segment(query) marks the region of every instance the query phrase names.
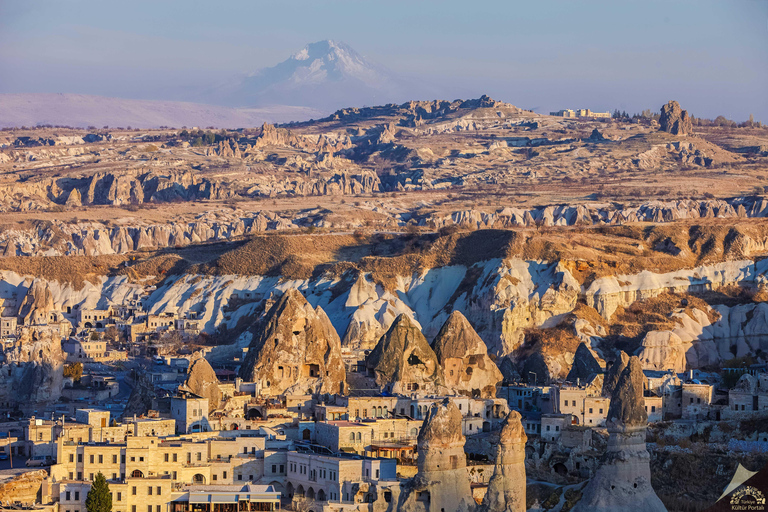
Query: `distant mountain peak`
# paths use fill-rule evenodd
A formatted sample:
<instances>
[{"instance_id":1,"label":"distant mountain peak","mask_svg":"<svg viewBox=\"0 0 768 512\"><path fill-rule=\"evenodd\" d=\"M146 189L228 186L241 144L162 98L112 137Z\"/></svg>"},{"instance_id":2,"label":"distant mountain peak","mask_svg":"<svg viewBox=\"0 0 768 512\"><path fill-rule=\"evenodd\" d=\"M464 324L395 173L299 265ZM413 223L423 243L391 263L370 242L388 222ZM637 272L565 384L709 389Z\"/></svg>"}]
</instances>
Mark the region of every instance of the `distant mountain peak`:
<instances>
[{"instance_id":1,"label":"distant mountain peak","mask_svg":"<svg viewBox=\"0 0 768 512\"><path fill-rule=\"evenodd\" d=\"M263 68L212 90L206 99L213 103L221 103L233 106L259 106L281 104L308 106L330 112L342 107L381 104L394 101L403 101L409 97L410 85L383 67L368 60L344 42L328 39L308 44L285 60L271 67Z\"/></svg>"}]
</instances>

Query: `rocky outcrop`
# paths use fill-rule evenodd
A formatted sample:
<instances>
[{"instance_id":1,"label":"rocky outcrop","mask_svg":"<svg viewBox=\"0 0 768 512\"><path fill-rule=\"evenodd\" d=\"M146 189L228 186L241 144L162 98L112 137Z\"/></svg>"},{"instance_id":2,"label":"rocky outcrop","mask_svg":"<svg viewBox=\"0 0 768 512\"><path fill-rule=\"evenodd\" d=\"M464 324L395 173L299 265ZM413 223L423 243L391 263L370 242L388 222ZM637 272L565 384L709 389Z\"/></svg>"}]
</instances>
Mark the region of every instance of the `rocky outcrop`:
<instances>
[{"instance_id":1,"label":"rocky outcrop","mask_svg":"<svg viewBox=\"0 0 768 512\"><path fill-rule=\"evenodd\" d=\"M501 431L496 454L494 472L489 482L487 491L479 510L483 512L523 512L527 511L526 496L525 446L527 438L521 422L521 414L516 411L511 411L507 417Z\"/></svg>"},{"instance_id":2,"label":"rocky outcrop","mask_svg":"<svg viewBox=\"0 0 768 512\"><path fill-rule=\"evenodd\" d=\"M39 279L35 279L22 300L19 310L20 323L23 325L31 325L48 324L50 313L54 310L54 306L52 294L48 284L45 280Z\"/></svg>"},{"instance_id":3,"label":"rocky outcrop","mask_svg":"<svg viewBox=\"0 0 768 512\"><path fill-rule=\"evenodd\" d=\"M645 445L645 437L647 425L647 415L644 407L642 366L638 358L632 357L622 373L614 390L608 412L607 423L609 437L607 450L600 468L584 489L582 498L573 509L574 512L628 512L633 511L656 512L666 512L666 508L651 487L650 456Z\"/></svg>"},{"instance_id":4,"label":"rocky outcrop","mask_svg":"<svg viewBox=\"0 0 768 512\"><path fill-rule=\"evenodd\" d=\"M261 394L272 395L311 393L344 393L346 389L346 372L341 356L341 341L328 317L321 308L313 308L298 290L289 288L271 308L264 319L256 326L254 336L240 371L240 377L247 381L257 383Z\"/></svg>"},{"instance_id":5,"label":"rocky outcrop","mask_svg":"<svg viewBox=\"0 0 768 512\"><path fill-rule=\"evenodd\" d=\"M602 392L602 396L611 397L624 370L627 366L629 362L629 356L624 351L620 351L615 361L609 368L604 377Z\"/></svg>"},{"instance_id":6,"label":"rocky outcrop","mask_svg":"<svg viewBox=\"0 0 768 512\"><path fill-rule=\"evenodd\" d=\"M466 467L466 456L464 450L465 439L462 433L462 416L458 407L448 397L441 402L432 405L419 433L417 443L418 453L416 477L403 483L396 510L408 512L444 512L448 511L469 512L476 510L476 504L473 498Z\"/></svg>"},{"instance_id":7,"label":"rocky outcrop","mask_svg":"<svg viewBox=\"0 0 768 512\"><path fill-rule=\"evenodd\" d=\"M637 354L642 363L643 368L649 370L664 370L671 369L676 372L684 372L686 369L686 353L691 346L691 343L684 343L678 335L671 331L652 331L647 333L642 342L642 345Z\"/></svg>"},{"instance_id":8,"label":"rocky outcrop","mask_svg":"<svg viewBox=\"0 0 768 512\"><path fill-rule=\"evenodd\" d=\"M24 472L0 484L0 507L6 510L14 510L17 508L12 505L18 503L28 505L39 503L42 497L42 486L44 481L48 476L47 471L43 470Z\"/></svg>"},{"instance_id":9,"label":"rocky outcrop","mask_svg":"<svg viewBox=\"0 0 768 512\"><path fill-rule=\"evenodd\" d=\"M382 389L394 393L409 393L413 391L430 394L435 393L444 388L444 375L437 357L419 328L407 315L402 314L397 317L388 330L379 340L376 346L365 362L369 372L375 377L376 384Z\"/></svg>"},{"instance_id":10,"label":"rocky outcrop","mask_svg":"<svg viewBox=\"0 0 768 512\"><path fill-rule=\"evenodd\" d=\"M585 383L590 380L596 375L602 374L603 370L585 343L581 343L576 350L572 366L566 378L566 382L577 383Z\"/></svg>"},{"instance_id":11,"label":"rocky outcrop","mask_svg":"<svg viewBox=\"0 0 768 512\"><path fill-rule=\"evenodd\" d=\"M496 397L496 387L503 378L501 372L488 355L486 345L463 314L458 311L453 311L442 327L432 343L432 347L442 368L446 386L464 395L487 398Z\"/></svg>"},{"instance_id":12,"label":"rocky outcrop","mask_svg":"<svg viewBox=\"0 0 768 512\"><path fill-rule=\"evenodd\" d=\"M23 405L34 403L54 402L60 398L63 385L63 365L65 357L61 347L61 337L52 335L48 330L40 331L25 328L18 339L10 346L6 346L3 355L3 362L0 368L0 401Z\"/></svg>"},{"instance_id":13,"label":"rocky outcrop","mask_svg":"<svg viewBox=\"0 0 768 512\"><path fill-rule=\"evenodd\" d=\"M681 108L677 101L669 101L666 105L662 106L659 120L660 130L666 132L676 135L684 135L692 133L692 121L687 111Z\"/></svg>"},{"instance_id":14,"label":"rocky outcrop","mask_svg":"<svg viewBox=\"0 0 768 512\"><path fill-rule=\"evenodd\" d=\"M206 358L197 352L190 363L186 379L182 386L187 390L197 395L208 399L209 407L209 413L213 411L219 407L221 401L222 395L215 372Z\"/></svg>"}]
</instances>

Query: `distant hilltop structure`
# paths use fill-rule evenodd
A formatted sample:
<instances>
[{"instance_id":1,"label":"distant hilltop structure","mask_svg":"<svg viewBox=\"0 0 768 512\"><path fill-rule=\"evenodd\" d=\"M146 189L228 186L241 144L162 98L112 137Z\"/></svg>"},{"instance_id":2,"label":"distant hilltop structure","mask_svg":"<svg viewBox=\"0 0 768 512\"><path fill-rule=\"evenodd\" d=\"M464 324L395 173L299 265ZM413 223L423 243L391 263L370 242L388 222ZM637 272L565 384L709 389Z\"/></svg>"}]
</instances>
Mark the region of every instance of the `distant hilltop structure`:
<instances>
[{"instance_id":1,"label":"distant hilltop structure","mask_svg":"<svg viewBox=\"0 0 768 512\"><path fill-rule=\"evenodd\" d=\"M611 114L608 112L593 112L588 109L565 109L558 111L554 112L550 112L550 116L554 116L568 118L611 118Z\"/></svg>"}]
</instances>

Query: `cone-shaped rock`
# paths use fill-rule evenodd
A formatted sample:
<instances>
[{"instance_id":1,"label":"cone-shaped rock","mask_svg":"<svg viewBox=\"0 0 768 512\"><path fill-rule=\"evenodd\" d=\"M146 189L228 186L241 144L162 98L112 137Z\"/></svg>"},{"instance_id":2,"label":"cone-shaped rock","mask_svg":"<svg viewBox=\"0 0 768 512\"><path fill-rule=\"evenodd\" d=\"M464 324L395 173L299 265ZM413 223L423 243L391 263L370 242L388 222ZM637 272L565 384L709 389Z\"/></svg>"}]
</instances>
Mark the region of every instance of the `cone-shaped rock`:
<instances>
[{"instance_id":1,"label":"cone-shaped rock","mask_svg":"<svg viewBox=\"0 0 768 512\"><path fill-rule=\"evenodd\" d=\"M614 390L622 373L629 363L629 356L624 351L620 351L619 355L612 366L606 372L603 384L602 395L608 397L612 396Z\"/></svg>"},{"instance_id":2,"label":"cone-shaped rock","mask_svg":"<svg viewBox=\"0 0 768 512\"><path fill-rule=\"evenodd\" d=\"M637 357L632 357L620 376L612 396L607 422L609 434L608 447L602 464L592 479L584 489L582 498L574 508L573 512L666 512L666 508L651 487L650 456L646 448L645 441L647 422L643 397L643 376L641 364Z\"/></svg>"},{"instance_id":3,"label":"cone-shaped rock","mask_svg":"<svg viewBox=\"0 0 768 512\"><path fill-rule=\"evenodd\" d=\"M197 395L208 399L209 405L209 413L218 408L221 400L221 391L219 387L219 382L214 370L206 359L197 352L196 357L192 359L188 372L186 381L182 384L186 389Z\"/></svg>"},{"instance_id":4,"label":"cone-shaped rock","mask_svg":"<svg viewBox=\"0 0 768 512\"><path fill-rule=\"evenodd\" d=\"M458 311L453 311L440 330L433 342L432 347L443 370L446 386L453 389L461 394L478 397L491 398L496 396L496 387L503 377L498 367L488 356L486 345L462 313Z\"/></svg>"},{"instance_id":5,"label":"cone-shaped rock","mask_svg":"<svg viewBox=\"0 0 768 512\"><path fill-rule=\"evenodd\" d=\"M396 510L409 512L418 511L439 512L443 511L470 512L476 510L476 504L473 498L466 467L466 456L464 450L465 439L462 433L462 415L458 408L450 399L446 398L441 402L432 405L424 421L417 440L418 451L417 474L414 478L404 483L402 492Z\"/></svg>"},{"instance_id":6,"label":"cone-shaped rock","mask_svg":"<svg viewBox=\"0 0 768 512\"><path fill-rule=\"evenodd\" d=\"M341 357L340 338L322 308L313 308L298 290L292 289L287 291L272 307L258 328L240 371L240 377L247 381L257 382L262 394L278 395L289 393L335 393L344 392L346 387L346 373Z\"/></svg>"},{"instance_id":7,"label":"cone-shaped rock","mask_svg":"<svg viewBox=\"0 0 768 512\"><path fill-rule=\"evenodd\" d=\"M585 384L593 375L602 374L602 368L586 345L587 344L581 343L576 350L572 366L565 380L572 383L580 382Z\"/></svg>"},{"instance_id":8,"label":"cone-shaped rock","mask_svg":"<svg viewBox=\"0 0 768 512\"><path fill-rule=\"evenodd\" d=\"M526 508L525 446L527 438L522 425L520 412L511 411L507 417L501 432L496 456L494 472L489 482L487 491L482 504L482 512L525 512Z\"/></svg>"},{"instance_id":9,"label":"cone-shaped rock","mask_svg":"<svg viewBox=\"0 0 768 512\"><path fill-rule=\"evenodd\" d=\"M388 330L380 339L366 361L367 368L375 377L377 385L394 393L408 393L414 391L426 393L435 393L444 388L443 372L436 355L419 329L407 315L402 314L397 317Z\"/></svg>"}]
</instances>

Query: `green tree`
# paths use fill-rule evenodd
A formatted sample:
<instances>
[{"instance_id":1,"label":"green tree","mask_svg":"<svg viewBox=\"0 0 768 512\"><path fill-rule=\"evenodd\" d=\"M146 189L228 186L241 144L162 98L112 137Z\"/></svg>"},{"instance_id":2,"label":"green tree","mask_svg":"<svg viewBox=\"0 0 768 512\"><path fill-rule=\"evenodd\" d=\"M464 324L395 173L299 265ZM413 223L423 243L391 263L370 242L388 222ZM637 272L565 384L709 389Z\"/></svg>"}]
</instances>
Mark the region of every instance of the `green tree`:
<instances>
[{"instance_id":1,"label":"green tree","mask_svg":"<svg viewBox=\"0 0 768 512\"><path fill-rule=\"evenodd\" d=\"M78 362L64 366L63 373L64 377L70 377L76 382L80 381L83 373L83 365L79 362Z\"/></svg>"},{"instance_id":2,"label":"green tree","mask_svg":"<svg viewBox=\"0 0 768 512\"><path fill-rule=\"evenodd\" d=\"M103 474L100 471L96 476L87 495L86 502L86 508L88 512L111 512L112 508L112 497L110 493L108 484Z\"/></svg>"}]
</instances>

